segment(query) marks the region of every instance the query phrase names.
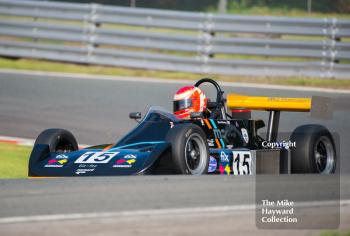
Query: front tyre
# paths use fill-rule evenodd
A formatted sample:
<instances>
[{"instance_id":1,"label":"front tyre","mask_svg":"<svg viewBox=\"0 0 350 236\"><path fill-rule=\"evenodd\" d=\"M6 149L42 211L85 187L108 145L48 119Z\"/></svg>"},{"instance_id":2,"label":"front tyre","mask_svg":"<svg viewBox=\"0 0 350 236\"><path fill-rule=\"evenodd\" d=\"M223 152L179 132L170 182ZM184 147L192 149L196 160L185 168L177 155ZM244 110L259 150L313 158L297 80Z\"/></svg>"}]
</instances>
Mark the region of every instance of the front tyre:
<instances>
[{"instance_id":1,"label":"front tyre","mask_svg":"<svg viewBox=\"0 0 350 236\"><path fill-rule=\"evenodd\" d=\"M292 142L296 141L296 147L291 149L291 155L292 159L291 162L292 166L291 167L292 173L313 173L330 174L335 172L336 166L336 151L334 141L332 136L328 129L323 126L319 125L304 125L295 129L292 134L290 138Z\"/></svg>"},{"instance_id":2,"label":"front tyre","mask_svg":"<svg viewBox=\"0 0 350 236\"><path fill-rule=\"evenodd\" d=\"M204 131L196 125L192 124L180 124L170 129L167 135L166 140L171 143L172 153L172 161L173 159L175 173L180 174L201 175L207 173L209 162L209 150Z\"/></svg>"},{"instance_id":3,"label":"front tyre","mask_svg":"<svg viewBox=\"0 0 350 236\"><path fill-rule=\"evenodd\" d=\"M45 144L49 146L49 148L50 152L63 153L70 152L78 150L78 145L76 140L72 133L66 130L62 129L48 129L39 134L38 138L36 140L34 145L41 144Z\"/></svg>"}]
</instances>

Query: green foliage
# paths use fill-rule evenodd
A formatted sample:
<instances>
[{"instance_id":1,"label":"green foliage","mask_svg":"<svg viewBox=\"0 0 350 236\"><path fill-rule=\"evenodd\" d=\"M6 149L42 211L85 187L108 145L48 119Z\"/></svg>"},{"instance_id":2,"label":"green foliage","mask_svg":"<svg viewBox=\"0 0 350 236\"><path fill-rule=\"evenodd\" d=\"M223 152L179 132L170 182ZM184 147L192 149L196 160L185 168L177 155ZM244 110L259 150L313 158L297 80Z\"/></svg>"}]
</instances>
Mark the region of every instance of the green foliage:
<instances>
[{"instance_id":1,"label":"green foliage","mask_svg":"<svg viewBox=\"0 0 350 236\"><path fill-rule=\"evenodd\" d=\"M232 12L243 12L249 9L265 8L269 9L274 10L278 9L282 11L288 11L292 10L307 11L308 0L282 0L284 1L278 0L228 0L229 5L228 9ZM350 13L350 0L311 0L312 11L322 13Z\"/></svg>"},{"instance_id":2,"label":"green foliage","mask_svg":"<svg viewBox=\"0 0 350 236\"><path fill-rule=\"evenodd\" d=\"M229 12L236 13L243 13L253 9L265 9L265 12L275 12L277 8L280 11L286 11L295 10L307 13L307 8L308 0L227 0ZM218 1L220 0L203 0L199 1L187 0L135 0L136 7L165 9L189 11L212 11L217 9ZM323 13L341 13L343 14L350 13L350 0L311 0L312 4L312 12ZM95 0L92 2L103 4L121 6L131 6L131 0L120 0L116 1L110 0ZM58 0L58 1L86 3L86 0Z\"/></svg>"}]
</instances>

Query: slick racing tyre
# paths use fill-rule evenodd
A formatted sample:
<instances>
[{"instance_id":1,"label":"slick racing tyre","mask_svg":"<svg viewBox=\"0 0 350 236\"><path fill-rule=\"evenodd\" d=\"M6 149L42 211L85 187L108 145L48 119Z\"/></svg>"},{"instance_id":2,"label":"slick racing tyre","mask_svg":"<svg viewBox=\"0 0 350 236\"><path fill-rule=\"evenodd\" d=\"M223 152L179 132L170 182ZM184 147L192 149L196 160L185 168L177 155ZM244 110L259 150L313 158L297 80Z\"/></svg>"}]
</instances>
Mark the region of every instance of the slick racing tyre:
<instances>
[{"instance_id":1,"label":"slick racing tyre","mask_svg":"<svg viewBox=\"0 0 350 236\"><path fill-rule=\"evenodd\" d=\"M293 132L290 139L292 142L296 142L296 147L291 149L291 169L292 173L315 173L330 174L335 172L336 166L336 150L333 138L331 134L328 129L323 126L319 125L304 125L296 128Z\"/></svg>"},{"instance_id":2,"label":"slick racing tyre","mask_svg":"<svg viewBox=\"0 0 350 236\"><path fill-rule=\"evenodd\" d=\"M205 133L201 128L196 125L190 124L180 124L170 129L166 137L167 141L171 143L172 158L173 160L175 173L180 174L184 174L197 175L206 174L208 169L209 161L209 150Z\"/></svg>"},{"instance_id":3,"label":"slick racing tyre","mask_svg":"<svg viewBox=\"0 0 350 236\"><path fill-rule=\"evenodd\" d=\"M72 133L66 130L62 129L48 129L39 134L38 138L36 140L34 145L41 144L45 144L49 146L49 148L50 152L63 153L70 152L78 150L78 145L76 140Z\"/></svg>"}]
</instances>

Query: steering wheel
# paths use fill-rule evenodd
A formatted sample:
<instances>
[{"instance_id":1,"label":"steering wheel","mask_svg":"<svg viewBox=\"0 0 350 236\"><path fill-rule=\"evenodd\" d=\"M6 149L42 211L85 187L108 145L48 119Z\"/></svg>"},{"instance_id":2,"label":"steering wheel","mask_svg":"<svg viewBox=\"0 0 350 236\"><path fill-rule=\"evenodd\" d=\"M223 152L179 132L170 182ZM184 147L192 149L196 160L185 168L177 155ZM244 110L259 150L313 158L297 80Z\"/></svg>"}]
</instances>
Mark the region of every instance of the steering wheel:
<instances>
[{"instance_id":1,"label":"steering wheel","mask_svg":"<svg viewBox=\"0 0 350 236\"><path fill-rule=\"evenodd\" d=\"M226 112L226 108L225 103L226 101L224 97L223 96L224 93L219 85L215 80L208 78L203 78L196 82L194 86L197 87L204 83L209 83L213 85L216 89L217 93L215 105L216 109L220 111L221 113L222 119L227 120Z\"/></svg>"}]
</instances>

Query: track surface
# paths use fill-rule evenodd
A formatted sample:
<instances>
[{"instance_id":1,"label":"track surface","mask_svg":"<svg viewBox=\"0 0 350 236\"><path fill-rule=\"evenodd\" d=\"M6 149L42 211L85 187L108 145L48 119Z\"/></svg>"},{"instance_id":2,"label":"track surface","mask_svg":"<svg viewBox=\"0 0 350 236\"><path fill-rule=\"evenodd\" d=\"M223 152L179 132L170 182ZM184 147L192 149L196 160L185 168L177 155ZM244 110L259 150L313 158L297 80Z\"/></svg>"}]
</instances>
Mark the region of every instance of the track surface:
<instances>
[{"instance_id":1,"label":"track surface","mask_svg":"<svg viewBox=\"0 0 350 236\"><path fill-rule=\"evenodd\" d=\"M329 191L323 191L322 186L326 187L330 183L337 182L327 176L309 175L296 175L292 178L287 175L282 176L260 176L258 181L252 176L237 177L233 178L228 176L202 176L198 177L180 176L149 176L127 177L97 177L40 179L22 180L0 180L1 187L0 198L0 217L31 215L44 215L53 213L57 214L120 211L158 209L239 205L249 205L255 203L255 189L260 190L260 195L283 196L281 189L287 190L289 199L301 202L339 200L339 195L329 187ZM350 199L350 175L341 181L342 190L340 198L344 200Z\"/></svg>"},{"instance_id":2,"label":"track surface","mask_svg":"<svg viewBox=\"0 0 350 236\"><path fill-rule=\"evenodd\" d=\"M113 143L135 126L135 122L127 117L130 111L140 111L144 114L150 106L158 105L172 111L172 95L185 84L161 82L154 83L138 81L102 80L71 78L55 76L16 74L0 72L0 135L14 136L28 138L36 138L41 131L48 128L64 128L72 131L79 143L91 144L108 143ZM349 156L350 150L350 94L342 94L318 92L280 90L270 89L223 87L226 94L233 92L250 95L304 97L309 97L313 95L328 96L333 99L334 107L334 115L333 120L319 120L311 119L308 113L290 113L286 112L281 114L279 131L291 133L297 126L308 123L319 123L324 125L340 135L340 141L341 173L350 173L350 160ZM268 116L267 112L253 112L253 118L262 118L267 122ZM206 89L207 94L213 98L213 90Z\"/></svg>"},{"instance_id":3,"label":"track surface","mask_svg":"<svg viewBox=\"0 0 350 236\"><path fill-rule=\"evenodd\" d=\"M80 143L113 143L134 126L135 122L128 119L128 113L134 111L145 112L150 105L159 105L171 110L172 96L182 84L176 83L158 83L111 80L84 80L84 79L0 73L0 135L34 138L45 128L59 127L71 130L76 136ZM225 206L240 206L255 204L255 179L247 177L204 176L200 177L174 176L134 177L41 179L29 180L0 180L0 220L9 217L61 214L117 212L131 212L135 210L172 209ZM106 217L102 219L84 219L13 223L0 225L0 235L16 235L24 232L28 235L67 235L81 233L92 235L100 234L113 235L117 232L130 235L137 235L145 232L150 235L202 235L244 233L269 235L273 233L294 235L296 231L258 231L255 227L255 212L251 210L243 211L220 211L214 214L202 213L187 214L183 213L176 215L170 214L156 215L148 214L130 217ZM350 95L316 92L245 88L237 88L224 86L226 93L233 92L252 95L285 96L298 97L317 95L332 97L335 109L333 121L312 120L307 113L282 113L280 128L281 132L291 132L296 126L307 123L320 123L325 125L332 131L339 133L341 142L340 149L342 181L340 185L341 191L340 199L350 199L350 176L346 174L350 172L349 152L350 128ZM327 180L312 175L296 176L266 176L259 182L263 184L262 194L267 193L278 195L281 190L275 186L279 184L290 192L297 201L320 201L337 199L337 194L327 191L322 191ZM350 206L342 206L340 228L350 228ZM315 220L327 215L327 207L316 207L317 216ZM254 112L253 117L267 119L267 114L263 112ZM318 234L318 231L298 231L298 234ZM212 91L207 91L209 95L213 95Z\"/></svg>"},{"instance_id":4,"label":"track surface","mask_svg":"<svg viewBox=\"0 0 350 236\"><path fill-rule=\"evenodd\" d=\"M261 231L256 228L254 207L255 199L255 190L259 189L258 184L263 184L263 190L258 194L267 194L271 196L280 196L283 190L289 191L289 198L297 202L311 202L337 200L336 191L324 191L324 187L333 180L327 176L306 175L289 176L259 176L259 181L252 177L206 176L195 177L181 176L149 176L127 177L91 178L69 178L18 180L0 180L0 235L14 235L24 233L28 235L70 235L82 232L87 235L93 235L97 232L106 235L113 235L117 232L127 235L137 235L144 232L150 235L210 235L214 233L241 234L294 235L296 231ZM298 209L308 218L306 222L308 226L317 223L317 229L321 225L319 221L325 220L329 222L329 214L335 209L319 203L316 207L308 206ZM347 204L341 207L340 229L347 229L350 225L350 189L350 177L345 175L340 184L342 190L340 197L342 201L347 199ZM318 231L304 231L297 231L299 235L318 234ZM4 218L10 219L10 223L4 223ZM31 216L40 216L36 218Z\"/></svg>"}]
</instances>

